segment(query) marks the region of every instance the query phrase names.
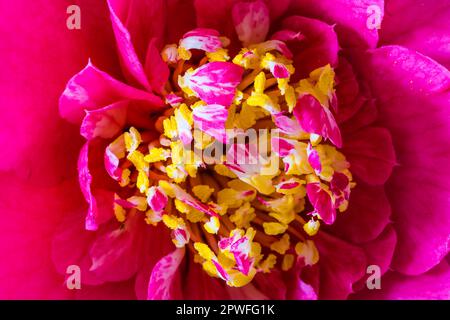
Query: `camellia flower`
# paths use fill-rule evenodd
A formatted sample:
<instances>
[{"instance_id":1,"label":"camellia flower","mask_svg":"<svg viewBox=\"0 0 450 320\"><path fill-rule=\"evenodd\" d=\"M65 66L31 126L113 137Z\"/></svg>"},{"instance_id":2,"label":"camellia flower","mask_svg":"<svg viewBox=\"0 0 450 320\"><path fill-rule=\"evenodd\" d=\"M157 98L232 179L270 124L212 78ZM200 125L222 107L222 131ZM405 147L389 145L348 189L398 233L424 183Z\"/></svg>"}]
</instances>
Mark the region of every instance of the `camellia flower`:
<instances>
[{"instance_id":1,"label":"camellia flower","mask_svg":"<svg viewBox=\"0 0 450 320\"><path fill-rule=\"evenodd\" d=\"M86 29L64 52L78 51L77 46L89 44L87 65L79 71L80 59L49 57L26 63L31 79L21 79L21 92L13 84L4 96L27 95L25 87L31 83L32 93L38 92L43 107L21 96L19 107L7 100L2 142L8 152L2 165L5 190L1 201L8 228L1 241L12 262L1 268L1 297L184 299L291 299L450 298L450 275L447 255L450 230L448 177L450 84L448 34L449 3L410 3L406 1L253 0L249 1L140 1L110 0L100 6L85 3ZM81 290L70 291L63 280L70 265L81 268ZM371 291L367 285L374 265L382 276L381 287ZM67 122L57 119L54 97L59 93L59 114ZM56 81L41 76L55 71ZM64 89L60 83L73 72Z\"/></svg>"}]
</instances>

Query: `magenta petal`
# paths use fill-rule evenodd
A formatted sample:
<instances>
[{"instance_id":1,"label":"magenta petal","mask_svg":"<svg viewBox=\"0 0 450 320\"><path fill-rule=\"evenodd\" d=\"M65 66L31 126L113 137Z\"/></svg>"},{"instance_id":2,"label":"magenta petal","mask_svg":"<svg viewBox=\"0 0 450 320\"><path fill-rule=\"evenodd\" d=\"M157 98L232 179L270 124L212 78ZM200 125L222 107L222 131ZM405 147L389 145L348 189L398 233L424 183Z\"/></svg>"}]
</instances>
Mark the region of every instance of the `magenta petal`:
<instances>
[{"instance_id":1,"label":"magenta petal","mask_svg":"<svg viewBox=\"0 0 450 320\"><path fill-rule=\"evenodd\" d=\"M351 190L349 205L348 209L342 214L340 214L335 222L331 227L332 233L345 240L356 243L362 243L370 241L376 238L383 230L390 221L391 209L389 201L385 193L383 186L368 186L362 182L358 182L357 186Z\"/></svg>"},{"instance_id":2,"label":"magenta petal","mask_svg":"<svg viewBox=\"0 0 450 320\"><path fill-rule=\"evenodd\" d=\"M382 290L366 290L357 294L352 297L354 299L362 299L366 300L370 299L385 300L450 300L450 267L447 261L443 260L441 263L426 273L416 276L407 276L394 272L387 273L381 280Z\"/></svg>"},{"instance_id":3,"label":"magenta petal","mask_svg":"<svg viewBox=\"0 0 450 320\"><path fill-rule=\"evenodd\" d=\"M100 109L89 111L87 111L80 128L81 135L88 140L98 137L107 139L113 137L122 129L125 124L127 111L128 101L121 101Z\"/></svg>"},{"instance_id":4,"label":"magenta petal","mask_svg":"<svg viewBox=\"0 0 450 320\"><path fill-rule=\"evenodd\" d=\"M263 0L257 0L252 2L238 2L233 6L232 13L233 22L239 39L245 47L249 45L259 43L264 41L269 30L270 24L269 11Z\"/></svg>"},{"instance_id":5,"label":"magenta petal","mask_svg":"<svg viewBox=\"0 0 450 320\"><path fill-rule=\"evenodd\" d=\"M320 278L319 287L319 299L346 299L352 291L352 285L360 279L365 274L367 265L366 256L363 250L358 247L327 234L320 232L314 239L320 254L319 267L319 274Z\"/></svg>"},{"instance_id":6,"label":"magenta petal","mask_svg":"<svg viewBox=\"0 0 450 320\"><path fill-rule=\"evenodd\" d=\"M158 97L150 93L133 88L115 79L98 69L89 62L85 68L69 80L65 89L59 100L59 110L62 117L71 122L76 123L80 123L84 116L84 110L94 110L114 103L126 99L142 100L147 103L151 108L160 108L164 105L162 100Z\"/></svg>"},{"instance_id":7,"label":"magenta petal","mask_svg":"<svg viewBox=\"0 0 450 320\"><path fill-rule=\"evenodd\" d=\"M450 7L448 1L433 1L423 0L415 1L413 6L408 0L392 0L386 2L385 15L380 33L380 43L384 45L392 44L401 45L421 53L435 60L450 69L450 49L449 43L450 25L448 22L450 18Z\"/></svg>"},{"instance_id":8,"label":"magenta petal","mask_svg":"<svg viewBox=\"0 0 450 320\"><path fill-rule=\"evenodd\" d=\"M218 104L211 105L201 106L194 108L193 112L193 116L194 124L203 132L215 138L221 142L226 144L227 138L225 124L227 120L228 115L228 111L226 107Z\"/></svg>"},{"instance_id":9,"label":"magenta petal","mask_svg":"<svg viewBox=\"0 0 450 320\"><path fill-rule=\"evenodd\" d=\"M313 206L315 210L319 215L322 220L327 224L333 224L336 218L336 210L334 207L332 199L329 193L322 189L319 183L309 183L306 187L308 198Z\"/></svg>"},{"instance_id":10,"label":"magenta petal","mask_svg":"<svg viewBox=\"0 0 450 320\"><path fill-rule=\"evenodd\" d=\"M185 248L179 248L162 258L154 267L151 274L148 289L148 300L164 300L180 298L181 294L179 291L181 286L175 286L173 281L176 281L178 269L185 255Z\"/></svg>"},{"instance_id":11,"label":"magenta petal","mask_svg":"<svg viewBox=\"0 0 450 320\"><path fill-rule=\"evenodd\" d=\"M301 95L299 98L295 107L294 108L293 113L303 130L309 133L314 133L329 139L334 144L340 148L342 144L342 140L339 128L334 117L329 109L323 106L311 95Z\"/></svg>"},{"instance_id":12,"label":"magenta petal","mask_svg":"<svg viewBox=\"0 0 450 320\"><path fill-rule=\"evenodd\" d=\"M92 193L91 187L92 181L92 176L89 169L89 155L88 157L89 149L89 142L86 142L80 151L78 162L78 170L80 187L84 197L87 202L88 202L89 206L88 212L86 217L85 226L86 230L97 230L98 226L97 219L98 210L96 200Z\"/></svg>"},{"instance_id":13,"label":"magenta petal","mask_svg":"<svg viewBox=\"0 0 450 320\"><path fill-rule=\"evenodd\" d=\"M340 43L345 47L375 47L378 41L378 36L377 27L381 24L384 13L384 0L322 0L318 1L314 0L306 0L304 1L297 1L293 2L290 9L296 13L321 20L336 26L336 30L339 36Z\"/></svg>"},{"instance_id":14,"label":"magenta petal","mask_svg":"<svg viewBox=\"0 0 450 320\"><path fill-rule=\"evenodd\" d=\"M282 21L283 29L301 33L305 38L299 42L288 42L291 51L295 53L294 58L294 65L296 72L293 81L298 80L299 77L304 78L312 71L329 63L334 68L338 61L338 54L339 46L336 34L332 26L319 20L312 19L299 16L292 16Z\"/></svg>"},{"instance_id":15,"label":"magenta petal","mask_svg":"<svg viewBox=\"0 0 450 320\"><path fill-rule=\"evenodd\" d=\"M347 136L344 146L343 151L347 159L350 163L351 171L365 182L371 185L380 185L385 183L392 173L393 168L396 163L396 159L391 137L389 131L383 128L374 127L370 127L353 133Z\"/></svg>"},{"instance_id":16,"label":"magenta petal","mask_svg":"<svg viewBox=\"0 0 450 320\"><path fill-rule=\"evenodd\" d=\"M450 144L449 104L450 72L434 61L416 52L398 46L390 46L377 49L361 57L361 61L357 61L364 76L377 96L381 124L390 129L399 165L395 169L387 187L388 193L393 209L393 217L398 235L398 244L393 265L396 270L409 274L420 274L436 265L447 255L450 236L450 219L448 219L450 190L449 186L450 168L448 164Z\"/></svg>"},{"instance_id":17,"label":"magenta petal","mask_svg":"<svg viewBox=\"0 0 450 320\"><path fill-rule=\"evenodd\" d=\"M236 93L236 88L240 82L243 72L243 68L235 64L228 62L212 62L204 65L197 69L191 74L185 74L185 83L204 101L208 104L219 104L227 107L231 105Z\"/></svg>"},{"instance_id":18,"label":"magenta petal","mask_svg":"<svg viewBox=\"0 0 450 320\"><path fill-rule=\"evenodd\" d=\"M146 56L144 69L150 84L151 88L158 94L163 94L164 86L168 80L170 72L168 65L164 62L156 44L157 40L153 38L149 43Z\"/></svg>"}]
</instances>

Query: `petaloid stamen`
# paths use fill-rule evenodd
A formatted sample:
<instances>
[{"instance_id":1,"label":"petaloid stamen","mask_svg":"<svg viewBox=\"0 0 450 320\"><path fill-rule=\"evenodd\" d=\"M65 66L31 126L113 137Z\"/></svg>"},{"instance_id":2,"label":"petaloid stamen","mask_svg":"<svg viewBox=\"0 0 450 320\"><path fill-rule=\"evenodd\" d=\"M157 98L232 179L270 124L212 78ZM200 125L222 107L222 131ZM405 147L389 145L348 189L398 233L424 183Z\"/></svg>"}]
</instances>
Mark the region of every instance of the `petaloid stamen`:
<instances>
[{"instance_id":1,"label":"petaloid stamen","mask_svg":"<svg viewBox=\"0 0 450 320\"><path fill-rule=\"evenodd\" d=\"M332 224L339 213L347 208L351 189L354 185L347 160L337 149L341 143L340 132L331 110L336 106L334 71L329 65L314 70L307 78L294 83L290 80L295 71L292 62L292 54L281 40L273 40L243 48L235 57L230 57L226 46L229 41L220 37L216 31L208 29L196 29L184 35L179 44L167 45L161 55L170 68L171 75L164 91L167 107L162 114L155 115L152 124L159 135L131 127L108 146L105 161L108 173L122 188L116 196L115 213L118 221L124 223L130 215L141 214L147 223L153 225L163 223L171 230L172 240L177 247L188 246L195 262L199 263L209 275L223 279L228 285L238 287L248 284L258 272L267 273L274 269L288 271L299 258L306 264L318 263L319 255L314 243L314 236L320 229L320 224ZM257 154L255 163L240 163L231 151L240 151L251 155L252 144L265 141L266 162ZM237 142L233 139L251 129L257 132L256 140L248 142ZM209 162L214 156L204 155L218 146L226 151L216 162ZM148 120L137 117L134 122L144 129ZM258 129L270 129L265 137ZM273 168L268 160L276 160Z\"/></svg>"}]
</instances>

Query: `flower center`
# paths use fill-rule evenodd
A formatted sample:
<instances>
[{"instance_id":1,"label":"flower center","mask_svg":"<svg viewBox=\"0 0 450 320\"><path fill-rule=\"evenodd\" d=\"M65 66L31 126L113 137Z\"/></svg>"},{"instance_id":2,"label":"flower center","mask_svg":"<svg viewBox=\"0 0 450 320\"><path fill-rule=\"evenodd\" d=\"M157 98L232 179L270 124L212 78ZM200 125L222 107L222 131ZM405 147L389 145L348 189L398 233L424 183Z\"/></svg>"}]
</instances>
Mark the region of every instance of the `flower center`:
<instances>
[{"instance_id":1,"label":"flower center","mask_svg":"<svg viewBox=\"0 0 450 320\"><path fill-rule=\"evenodd\" d=\"M118 222L124 222L129 215L141 212L148 225L162 223L172 230L172 241L178 247L186 246L209 275L223 279L228 285L239 287L248 284L258 272L268 273L273 269L290 270L299 256L309 265L317 263L320 256L312 238L318 231L321 223L333 224L337 213L346 210L351 189L354 185L347 160L337 149L341 144L340 132L331 111L336 108L334 70L328 65L315 70L307 78L294 83L290 80L295 71L292 62L292 55L284 43L277 40L271 40L243 49L232 58L226 48L229 41L213 30L197 29L184 35L178 45L167 45L161 53L169 68L171 76L164 89L167 108L154 124L159 135L131 127L108 146L105 157L108 173L123 187L115 197L114 209Z\"/></svg>"}]
</instances>

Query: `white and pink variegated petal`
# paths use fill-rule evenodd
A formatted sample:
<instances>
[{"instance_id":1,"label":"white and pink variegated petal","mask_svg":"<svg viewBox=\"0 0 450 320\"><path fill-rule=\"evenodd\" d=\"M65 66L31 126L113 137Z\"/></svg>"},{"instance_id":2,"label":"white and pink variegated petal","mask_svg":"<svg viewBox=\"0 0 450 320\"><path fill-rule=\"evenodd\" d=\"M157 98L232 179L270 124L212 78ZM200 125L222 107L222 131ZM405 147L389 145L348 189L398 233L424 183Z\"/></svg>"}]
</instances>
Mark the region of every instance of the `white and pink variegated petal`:
<instances>
[{"instance_id":1,"label":"white and pink variegated petal","mask_svg":"<svg viewBox=\"0 0 450 320\"><path fill-rule=\"evenodd\" d=\"M147 195L147 201L150 208L155 212L159 213L163 211L166 206L168 202L168 198L167 196L160 187L157 187L153 186L149 188Z\"/></svg>"},{"instance_id":2,"label":"white and pink variegated petal","mask_svg":"<svg viewBox=\"0 0 450 320\"><path fill-rule=\"evenodd\" d=\"M225 106L217 104L213 104L211 105L201 106L194 108L193 113L193 119L195 126L205 133L215 138L222 143L226 143L227 139L226 127L225 126L228 116L228 110Z\"/></svg>"},{"instance_id":3,"label":"white and pink variegated petal","mask_svg":"<svg viewBox=\"0 0 450 320\"><path fill-rule=\"evenodd\" d=\"M195 49L202 50L208 52L214 52L221 48L222 44L219 33L213 29L202 28L198 28L184 34L180 42L180 46L187 50Z\"/></svg>"},{"instance_id":4,"label":"white and pink variegated petal","mask_svg":"<svg viewBox=\"0 0 450 320\"><path fill-rule=\"evenodd\" d=\"M301 182L295 179L289 179L279 183L275 186L277 190L289 190L294 189L301 185Z\"/></svg>"},{"instance_id":5,"label":"white and pink variegated petal","mask_svg":"<svg viewBox=\"0 0 450 320\"><path fill-rule=\"evenodd\" d=\"M85 199L89 205L88 211L85 222L85 229L93 231L98 229L97 217L98 211L97 204L95 198L92 193L91 187L92 181L92 176L89 170L89 140L83 146L80 152L78 160L78 177L81 190L83 195Z\"/></svg>"},{"instance_id":6,"label":"white and pink variegated petal","mask_svg":"<svg viewBox=\"0 0 450 320\"><path fill-rule=\"evenodd\" d=\"M188 231L185 226L174 229L171 233L171 237L173 242L177 248L181 248L185 246L189 241L190 239L190 235Z\"/></svg>"},{"instance_id":7,"label":"white and pink variegated petal","mask_svg":"<svg viewBox=\"0 0 450 320\"><path fill-rule=\"evenodd\" d=\"M176 119L178 135L184 146L185 145L189 145L192 141L193 140L191 124L189 122L181 112L175 112L175 119Z\"/></svg>"},{"instance_id":8,"label":"white and pink variegated petal","mask_svg":"<svg viewBox=\"0 0 450 320\"><path fill-rule=\"evenodd\" d=\"M122 174L123 170L119 166L120 159L125 156L126 149L124 139L119 138L113 142L108 145L105 149L104 158L104 162L105 168L110 177L119 182L121 182L122 178Z\"/></svg>"},{"instance_id":9,"label":"white and pink variegated petal","mask_svg":"<svg viewBox=\"0 0 450 320\"><path fill-rule=\"evenodd\" d=\"M234 5L232 11L232 17L236 32L240 41L242 42L245 47L251 44L259 43L265 40L270 26L270 22L269 11L264 1L260 0L250 2L239 2Z\"/></svg>"},{"instance_id":10,"label":"white and pink variegated petal","mask_svg":"<svg viewBox=\"0 0 450 320\"><path fill-rule=\"evenodd\" d=\"M257 45L256 47L258 50L263 52L263 53L271 51L277 51L287 58L290 59L294 58L292 53L289 49L285 42L278 40L269 40L264 42Z\"/></svg>"},{"instance_id":11,"label":"white and pink variegated petal","mask_svg":"<svg viewBox=\"0 0 450 320\"><path fill-rule=\"evenodd\" d=\"M273 116L274 122L277 128L283 133L291 136L295 136L301 133L302 129L299 124L297 120L285 115L282 113L275 113L277 114L273 114Z\"/></svg>"},{"instance_id":12,"label":"white and pink variegated petal","mask_svg":"<svg viewBox=\"0 0 450 320\"><path fill-rule=\"evenodd\" d=\"M229 107L232 103L235 97L236 92L236 88L240 82L244 71L243 68L233 63L227 62L212 62L204 65L197 69L191 74L186 74L184 79L187 86L196 93L197 96L208 104L217 104Z\"/></svg>"},{"instance_id":13,"label":"white and pink variegated petal","mask_svg":"<svg viewBox=\"0 0 450 320\"><path fill-rule=\"evenodd\" d=\"M320 183L309 183L306 187L307 195L316 212L318 213L320 217L326 224L330 224L334 223L336 216L336 211L330 194L321 187Z\"/></svg>"},{"instance_id":14,"label":"white and pink variegated petal","mask_svg":"<svg viewBox=\"0 0 450 320\"><path fill-rule=\"evenodd\" d=\"M177 248L176 250L162 258L153 268L150 278L148 288L148 292L147 299L152 300L166 300L178 298L177 294L173 292L175 288L174 283L176 279L178 269L185 255L185 248Z\"/></svg>"},{"instance_id":15,"label":"white and pink variegated petal","mask_svg":"<svg viewBox=\"0 0 450 320\"><path fill-rule=\"evenodd\" d=\"M284 42L297 42L303 40L305 37L299 32L295 32L291 30L281 30L276 32L271 36L271 40L278 40Z\"/></svg>"},{"instance_id":16,"label":"white and pink variegated petal","mask_svg":"<svg viewBox=\"0 0 450 320\"><path fill-rule=\"evenodd\" d=\"M93 139L97 137L106 139L114 137L124 127L126 119L127 111L128 101L121 101L102 108L90 111L86 109L86 115L83 120L80 129L81 135L88 140Z\"/></svg>"},{"instance_id":17,"label":"white and pink variegated petal","mask_svg":"<svg viewBox=\"0 0 450 320\"><path fill-rule=\"evenodd\" d=\"M307 94L299 97L299 98L293 112L301 127L305 131L309 133L314 133L320 135L325 138L329 139L332 143L338 147L342 147L342 139L340 131L336 121L330 110L327 108L322 106L317 99L316 99L311 95Z\"/></svg>"},{"instance_id":18,"label":"white and pink variegated petal","mask_svg":"<svg viewBox=\"0 0 450 320\"><path fill-rule=\"evenodd\" d=\"M171 106L172 107L177 107L183 102L183 98L173 93L169 93L171 94L167 94L165 98L165 102Z\"/></svg>"},{"instance_id":19,"label":"white and pink variegated petal","mask_svg":"<svg viewBox=\"0 0 450 320\"><path fill-rule=\"evenodd\" d=\"M316 149L315 150L309 142L307 149L308 162L318 175L322 170L322 167L319 155Z\"/></svg>"},{"instance_id":20,"label":"white and pink variegated petal","mask_svg":"<svg viewBox=\"0 0 450 320\"><path fill-rule=\"evenodd\" d=\"M276 62L271 62L270 61L269 66L270 71L275 78L289 78L290 74L289 70L288 69L284 64Z\"/></svg>"},{"instance_id":21,"label":"white and pink variegated petal","mask_svg":"<svg viewBox=\"0 0 450 320\"><path fill-rule=\"evenodd\" d=\"M291 151L295 149L296 144L296 140L278 137L272 137L271 139L271 143L272 151L276 154L281 157L285 157L289 155Z\"/></svg>"},{"instance_id":22,"label":"white and pink variegated petal","mask_svg":"<svg viewBox=\"0 0 450 320\"><path fill-rule=\"evenodd\" d=\"M219 216L217 212L216 212L208 205L201 202L201 201L196 199L179 186L174 184L170 184L173 189L175 193L176 198L178 199L187 205L204 213L210 216Z\"/></svg>"}]
</instances>

